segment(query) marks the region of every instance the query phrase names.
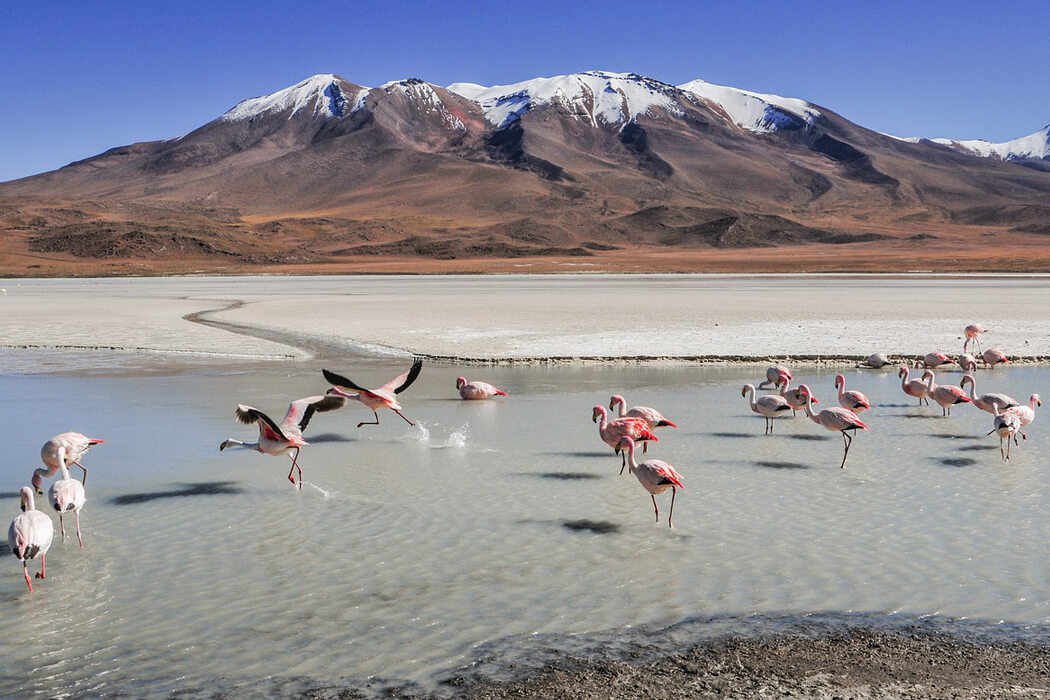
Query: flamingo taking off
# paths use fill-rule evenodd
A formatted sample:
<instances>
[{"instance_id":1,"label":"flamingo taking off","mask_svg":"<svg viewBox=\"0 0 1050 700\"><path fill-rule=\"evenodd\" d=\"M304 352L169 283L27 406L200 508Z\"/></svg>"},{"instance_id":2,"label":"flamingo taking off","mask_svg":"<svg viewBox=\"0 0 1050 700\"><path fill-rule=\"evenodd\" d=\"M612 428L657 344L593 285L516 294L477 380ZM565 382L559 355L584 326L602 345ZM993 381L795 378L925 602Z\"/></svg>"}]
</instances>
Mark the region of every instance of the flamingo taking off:
<instances>
[{"instance_id":1,"label":"flamingo taking off","mask_svg":"<svg viewBox=\"0 0 1050 700\"><path fill-rule=\"evenodd\" d=\"M927 382L927 388L928 396L938 403L942 408L942 416L951 416L951 406L961 403L969 403L971 400L960 387L944 385L937 385L935 382L935 376L932 370L926 369L922 376Z\"/></svg>"},{"instance_id":2,"label":"flamingo taking off","mask_svg":"<svg viewBox=\"0 0 1050 700\"><path fill-rule=\"evenodd\" d=\"M1032 394L1029 400L1029 405L1025 406L1017 405L1005 409L1004 413L1013 413L1019 417L1021 422L1021 428L1026 427L1034 421L1035 415L1035 408L1041 405L1041 399L1039 394ZM1022 430L1021 434L1023 439L1028 440L1026 435Z\"/></svg>"},{"instance_id":3,"label":"flamingo taking off","mask_svg":"<svg viewBox=\"0 0 1050 700\"><path fill-rule=\"evenodd\" d=\"M773 434L773 418L792 408L787 399L779 395L763 395L756 398L756 391L754 385L747 384L742 387L741 395L747 397L750 393L749 404L752 411L761 415L765 418L765 434Z\"/></svg>"},{"instance_id":4,"label":"flamingo taking off","mask_svg":"<svg viewBox=\"0 0 1050 700\"><path fill-rule=\"evenodd\" d=\"M79 520L79 513L85 503L86 498L84 484L71 478L67 467L63 464L59 466L62 478L54 482L49 489L48 498L51 505L59 514L62 539L63 543L66 536L64 526L63 513L73 512L75 517L76 529L79 545L82 550L83 545Z\"/></svg>"},{"instance_id":5,"label":"flamingo taking off","mask_svg":"<svg viewBox=\"0 0 1050 700\"><path fill-rule=\"evenodd\" d=\"M358 429L365 424L374 425L379 425L378 408L389 408L399 415L410 425L415 424L401 413L401 407L395 396L404 391L413 383L420 373L422 365L422 359L416 359L409 370L376 389L367 389L362 387L345 377L325 369L323 371L324 378L334 387L328 391L349 399L353 399L358 401L374 412L375 422L362 421L357 424ZM346 389L352 390L359 393L350 393Z\"/></svg>"},{"instance_id":6,"label":"flamingo taking off","mask_svg":"<svg viewBox=\"0 0 1050 700\"><path fill-rule=\"evenodd\" d=\"M979 324L970 324L965 327L964 332L965 338L963 348L964 352L968 352L968 345L972 339L976 348L979 350L980 343L979 340L979 335L984 333L990 330Z\"/></svg>"},{"instance_id":7,"label":"flamingo taking off","mask_svg":"<svg viewBox=\"0 0 1050 700\"><path fill-rule=\"evenodd\" d=\"M9 528L8 541L13 554L23 563L24 577L31 594L33 589L28 570L28 561L39 556L41 560L41 569L34 578L44 579L46 575L46 554L52 544L54 531L51 519L44 513L35 509L33 490L27 486L20 489L22 513L15 517Z\"/></svg>"},{"instance_id":8,"label":"flamingo taking off","mask_svg":"<svg viewBox=\"0 0 1050 700\"><path fill-rule=\"evenodd\" d=\"M849 391L845 390L845 378L843 374L837 374L834 383L835 388L839 390L838 399L840 406L851 410L857 413L870 409L870 402L866 396L861 392L853 390Z\"/></svg>"},{"instance_id":9,"label":"flamingo taking off","mask_svg":"<svg viewBox=\"0 0 1050 700\"><path fill-rule=\"evenodd\" d=\"M672 492L671 504L668 517L668 525L672 528L673 508L677 488L685 489L682 483L681 476L671 464L660 460L648 460L641 463L637 462L635 456L635 442L630 436L624 436L620 442L620 448L626 451L631 472L635 474L642 486L650 493L654 507L657 524L659 520L659 510L654 497L670 488Z\"/></svg>"},{"instance_id":10,"label":"flamingo taking off","mask_svg":"<svg viewBox=\"0 0 1050 700\"><path fill-rule=\"evenodd\" d=\"M35 469L31 482L38 494L43 494L42 485L43 479L52 477L58 470L60 464L70 465L75 464L83 470L82 484L86 486L87 468L82 465L80 461L86 452L95 445L105 443L103 439L91 438L77 432L67 432L56 436L47 441L41 449L41 458L47 469Z\"/></svg>"},{"instance_id":11,"label":"flamingo taking off","mask_svg":"<svg viewBox=\"0 0 1050 700\"><path fill-rule=\"evenodd\" d=\"M251 406L238 405L234 415L242 424L251 425L254 421L259 427L259 440L255 443L247 443L231 438L220 444L220 451L230 447L239 447L256 450L261 453L275 456L291 453L292 465L287 478L294 484L293 471L298 470L299 487L302 491L302 472L296 460L301 447L309 444L302 438L302 432L306 427L315 412L325 412L341 408L346 404L346 397L333 395L325 395L304 398L292 402L281 424L277 424L263 412Z\"/></svg>"},{"instance_id":12,"label":"flamingo taking off","mask_svg":"<svg viewBox=\"0 0 1050 700\"><path fill-rule=\"evenodd\" d=\"M766 369L766 380L759 384L757 388L761 389L779 386L787 381L794 379L790 369L782 365L772 365Z\"/></svg>"},{"instance_id":13,"label":"flamingo taking off","mask_svg":"<svg viewBox=\"0 0 1050 700\"><path fill-rule=\"evenodd\" d=\"M982 352L982 358L986 367L994 369L994 365L1001 363L1008 363L1009 361L1006 355L999 348L991 348Z\"/></svg>"},{"instance_id":14,"label":"flamingo taking off","mask_svg":"<svg viewBox=\"0 0 1050 700\"><path fill-rule=\"evenodd\" d=\"M1021 418L1015 413L1010 412L1000 413L997 405L993 406L994 414L993 428L988 434L996 433L1000 438L1000 442L1001 458L1005 461L1009 461L1010 457L1010 446L1011 438L1016 443L1016 434L1021 431Z\"/></svg>"},{"instance_id":15,"label":"flamingo taking off","mask_svg":"<svg viewBox=\"0 0 1050 700\"><path fill-rule=\"evenodd\" d=\"M658 438L649 429L647 421L641 418L628 417L609 420L607 411L604 406L598 405L593 408L592 415L592 421L597 423L601 439L618 453L622 452L620 442L623 437L629 437L636 442L643 442L643 451L647 441L658 442ZM626 457L622 455L621 475L626 465Z\"/></svg>"},{"instance_id":16,"label":"flamingo taking off","mask_svg":"<svg viewBox=\"0 0 1050 700\"><path fill-rule=\"evenodd\" d=\"M985 411L994 415L995 410L993 405L997 404L1000 410L1004 410L1019 406L1019 403L1013 398L1001 393L989 393L976 396L976 385L974 376L969 373L963 376L959 386L965 388L966 383L970 383L970 390L969 397L974 406L981 410Z\"/></svg>"},{"instance_id":17,"label":"flamingo taking off","mask_svg":"<svg viewBox=\"0 0 1050 700\"><path fill-rule=\"evenodd\" d=\"M921 359L916 361L915 366L917 368L935 368L944 364L951 364L952 362L951 358L947 355L938 351L928 353Z\"/></svg>"},{"instance_id":18,"label":"flamingo taking off","mask_svg":"<svg viewBox=\"0 0 1050 700\"><path fill-rule=\"evenodd\" d=\"M839 468L844 468L845 463L853 438L847 431L855 431L859 429L868 430L867 426L863 423L854 411L840 407L830 407L814 414L811 401L807 400L805 407L808 417L815 422L828 430L841 432L844 440L844 456ZM807 385L803 384L799 388L805 396L811 397L811 391Z\"/></svg>"},{"instance_id":19,"label":"flamingo taking off","mask_svg":"<svg viewBox=\"0 0 1050 700\"><path fill-rule=\"evenodd\" d=\"M910 379L910 372L908 367L902 364L899 369L898 375L901 379L901 389L907 394L918 398L918 405L921 406L924 402L929 405L927 384L920 379Z\"/></svg>"},{"instance_id":20,"label":"flamingo taking off","mask_svg":"<svg viewBox=\"0 0 1050 700\"><path fill-rule=\"evenodd\" d=\"M467 400L484 400L496 395L507 396L507 393L491 384L480 381L473 381L469 382L462 376L457 378L456 382L456 386L462 399Z\"/></svg>"},{"instance_id":21,"label":"flamingo taking off","mask_svg":"<svg viewBox=\"0 0 1050 700\"><path fill-rule=\"evenodd\" d=\"M646 421L651 431L661 427L670 427L677 428L677 425L663 416L661 412L656 409L646 406L634 406L627 410L624 396L616 395L611 396L609 406L610 410L615 410L619 407L618 418L632 417L640 418Z\"/></svg>"}]
</instances>

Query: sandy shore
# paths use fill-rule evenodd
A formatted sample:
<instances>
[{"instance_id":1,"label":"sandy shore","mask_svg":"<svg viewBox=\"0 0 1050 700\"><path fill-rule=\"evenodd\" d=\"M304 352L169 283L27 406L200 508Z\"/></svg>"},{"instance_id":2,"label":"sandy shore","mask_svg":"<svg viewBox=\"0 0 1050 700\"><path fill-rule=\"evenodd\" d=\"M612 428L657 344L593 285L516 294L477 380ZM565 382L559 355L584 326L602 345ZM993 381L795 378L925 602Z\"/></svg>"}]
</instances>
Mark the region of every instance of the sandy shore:
<instances>
[{"instance_id":1,"label":"sandy shore","mask_svg":"<svg viewBox=\"0 0 1050 700\"><path fill-rule=\"evenodd\" d=\"M573 276L514 276L299 278L210 278L0 281L4 347L55 348L111 348L285 359L360 350L466 361L606 360L677 359L692 361L742 361L778 358L825 360L861 357L876 352L913 358L938 349L954 356L962 349L962 327L976 321L990 328L982 345L1000 347L1010 356L1043 360L1050 356L1050 278L1030 276L931 277L927 276Z\"/></svg>"}]
</instances>

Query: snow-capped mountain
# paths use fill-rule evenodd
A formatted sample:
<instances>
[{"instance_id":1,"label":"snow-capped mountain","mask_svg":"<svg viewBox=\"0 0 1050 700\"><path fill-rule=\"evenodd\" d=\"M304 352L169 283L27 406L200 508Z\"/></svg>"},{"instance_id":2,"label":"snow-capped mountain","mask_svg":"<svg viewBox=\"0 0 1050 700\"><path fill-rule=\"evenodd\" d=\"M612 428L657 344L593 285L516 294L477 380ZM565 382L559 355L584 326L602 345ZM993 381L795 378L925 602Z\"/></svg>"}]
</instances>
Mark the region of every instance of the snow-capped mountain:
<instances>
[{"instance_id":1,"label":"snow-capped mountain","mask_svg":"<svg viewBox=\"0 0 1050 700\"><path fill-rule=\"evenodd\" d=\"M996 158L1006 161L1024 159L1050 159L1050 124L1041 130L1029 135L1002 143L994 143L983 140L956 140L944 138L934 138L930 141L978 156Z\"/></svg>"},{"instance_id":2,"label":"snow-capped mountain","mask_svg":"<svg viewBox=\"0 0 1050 700\"><path fill-rule=\"evenodd\" d=\"M341 119L360 109L369 89L351 85L334 74L317 74L295 85L268 95L244 100L218 118L227 122L249 120L270 114L289 112L289 117L306 116Z\"/></svg>"},{"instance_id":3,"label":"snow-capped mountain","mask_svg":"<svg viewBox=\"0 0 1050 700\"><path fill-rule=\"evenodd\" d=\"M782 129L797 129L811 124L821 116L821 112L807 102L799 99L781 97L777 95L756 93L729 87L716 85L697 79L679 86L680 89L695 95L716 106L731 120L739 126L754 132L770 132Z\"/></svg>"}]
</instances>

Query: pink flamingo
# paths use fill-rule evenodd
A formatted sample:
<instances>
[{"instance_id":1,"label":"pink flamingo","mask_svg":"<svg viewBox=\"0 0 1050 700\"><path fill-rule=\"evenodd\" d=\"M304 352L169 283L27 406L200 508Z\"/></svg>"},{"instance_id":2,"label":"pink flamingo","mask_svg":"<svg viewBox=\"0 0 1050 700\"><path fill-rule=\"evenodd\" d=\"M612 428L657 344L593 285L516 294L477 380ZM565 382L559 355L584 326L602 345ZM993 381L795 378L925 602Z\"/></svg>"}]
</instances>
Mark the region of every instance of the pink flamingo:
<instances>
[{"instance_id":1,"label":"pink flamingo","mask_svg":"<svg viewBox=\"0 0 1050 700\"><path fill-rule=\"evenodd\" d=\"M67 467L63 463L59 468L63 477L54 482L49 489L48 494L49 501L52 506L59 514L62 539L64 543L66 536L64 526L63 513L72 511L75 517L77 537L81 550L83 545L79 520L79 513L86 501L84 485L76 480L71 478Z\"/></svg>"},{"instance_id":2,"label":"pink flamingo","mask_svg":"<svg viewBox=\"0 0 1050 700\"><path fill-rule=\"evenodd\" d=\"M977 368L977 363L976 358L972 355L964 353L959 356L957 363L964 372L974 372Z\"/></svg>"},{"instance_id":3,"label":"pink flamingo","mask_svg":"<svg viewBox=\"0 0 1050 700\"><path fill-rule=\"evenodd\" d=\"M28 571L28 561L39 556L41 560L41 569L34 578L46 579L46 555L52 543L54 533L52 520L46 514L35 509L33 490L27 486L20 489L22 513L15 517L9 528L8 541L13 553L23 564L24 577L30 592L34 591Z\"/></svg>"},{"instance_id":4,"label":"pink flamingo","mask_svg":"<svg viewBox=\"0 0 1050 700\"><path fill-rule=\"evenodd\" d=\"M660 460L648 460L639 464L635 457L635 442L630 436L624 436L620 442L621 449L626 451L630 468L630 472L635 474L642 486L650 493L654 507L657 524L659 520L659 510L654 496L671 488L672 496L668 519L669 528L674 526L672 522L674 502L677 488L685 489L682 483L681 476L671 464Z\"/></svg>"},{"instance_id":5,"label":"pink flamingo","mask_svg":"<svg viewBox=\"0 0 1050 700\"><path fill-rule=\"evenodd\" d=\"M1013 413L1019 417L1021 422L1021 428L1026 427L1034 421L1035 415L1035 408L1041 405L1041 399L1039 394L1032 394L1029 400L1029 406L1016 405L1008 408L1003 412L1008 413ZM1023 439L1028 440L1026 435L1022 430L1021 434Z\"/></svg>"},{"instance_id":6,"label":"pink flamingo","mask_svg":"<svg viewBox=\"0 0 1050 700\"><path fill-rule=\"evenodd\" d=\"M1000 439L1001 458L1005 461L1009 461L1010 457L1010 443L1011 437L1016 445L1016 435L1021 429L1021 418L1015 413L1010 412L1000 413L996 404L994 407L994 417L993 428L988 434L997 433ZM1005 442L1005 452L1004 449L1004 440Z\"/></svg>"},{"instance_id":7,"label":"pink flamingo","mask_svg":"<svg viewBox=\"0 0 1050 700\"><path fill-rule=\"evenodd\" d=\"M921 406L924 401L929 405L927 384L920 379L910 379L910 372L908 367L902 364L899 369L898 375L901 379L901 388L907 394L918 398L918 405Z\"/></svg>"},{"instance_id":8,"label":"pink flamingo","mask_svg":"<svg viewBox=\"0 0 1050 700\"><path fill-rule=\"evenodd\" d=\"M952 362L951 358L942 352L937 351L928 353L921 359L916 361L915 366L917 368L934 368L944 364L951 364Z\"/></svg>"},{"instance_id":9,"label":"pink flamingo","mask_svg":"<svg viewBox=\"0 0 1050 700\"><path fill-rule=\"evenodd\" d=\"M796 411L804 408L806 400L798 389L790 389L789 385L791 380L785 380L781 385L779 395L785 399L791 407L793 416L796 415ZM814 403L820 403L818 399L814 396L812 399Z\"/></svg>"},{"instance_id":10,"label":"pink flamingo","mask_svg":"<svg viewBox=\"0 0 1050 700\"><path fill-rule=\"evenodd\" d=\"M859 429L868 430L867 426L863 423L854 411L840 407L830 407L817 414L813 412L811 402L807 400L805 408L809 418L818 424L831 431L837 431L842 434L844 441L844 454L840 468L844 468L845 463L853 438L847 431L855 431ZM807 385L802 384L799 388L807 397L811 397L811 391Z\"/></svg>"},{"instance_id":11,"label":"pink flamingo","mask_svg":"<svg viewBox=\"0 0 1050 700\"><path fill-rule=\"evenodd\" d=\"M985 366L993 369L996 364L1009 362L1007 357L999 348L990 348L992 349L985 350L982 356Z\"/></svg>"},{"instance_id":12,"label":"pink flamingo","mask_svg":"<svg viewBox=\"0 0 1050 700\"><path fill-rule=\"evenodd\" d=\"M792 408L787 399L778 395L763 395L756 398L756 391L754 386L750 384L745 384L742 389L741 395L746 397L750 392L749 404L752 411L761 415L765 418L766 425L765 434L772 434L774 417Z\"/></svg>"},{"instance_id":13,"label":"pink flamingo","mask_svg":"<svg viewBox=\"0 0 1050 700\"><path fill-rule=\"evenodd\" d=\"M975 347L979 349L980 344L978 336L990 330L979 324L970 324L965 327L964 331L965 339L963 349L967 353L969 341L974 341Z\"/></svg>"},{"instance_id":14,"label":"pink flamingo","mask_svg":"<svg viewBox=\"0 0 1050 700\"><path fill-rule=\"evenodd\" d=\"M766 375L766 380L757 385L759 389L777 387L784 383L793 379L790 369L782 365L773 365L767 368Z\"/></svg>"},{"instance_id":15,"label":"pink flamingo","mask_svg":"<svg viewBox=\"0 0 1050 700\"><path fill-rule=\"evenodd\" d=\"M58 470L60 464L68 465L75 464L83 470L82 484L86 486L87 469L79 461L90 448L106 441L101 439L91 438L77 432L67 432L56 436L47 441L41 449L41 458L47 469L35 469L31 482L38 494L43 494L42 485L43 479L52 477Z\"/></svg>"},{"instance_id":16,"label":"pink flamingo","mask_svg":"<svg viewBox=\"0 0 1050 700\"><path fill-rule=\"evenodd\" d=\"M358 429L365 424L374 425L379 425L378 408L389 408L399 415L410 425L415 424L401 413L401 407L395 396L408 388L419 375L422 365L422 359L416 359L409 370L376 389L366 389L358 385L347 378L325 369L323 373L326 380L334 386L328 393L333 393L349 399L355 399L373 411L375 416L375 422L368 422L362 421L357 424ZM355 394L347 392L344 387L359 392Z\"/></svg>"},{"instance_id":17,"label":"pink flamingo","mask_svg":"<svg viewBox=\"0 0 1050 700\"><path fill-rule=\"evenodd\" d=\"M507 393L491 384L480 381L473 381L469 382L462 376L457 378L456 382L456 386L462 399L467 400L484 400L496 395L507 396Z\"/></svg>"},{"instance_id":18,"label":"pink flamingo","mask_svg":"<svg viewBox=\"0 0 1050 700\"><path fill-rule=\"evenodd\" d=\"M1019 403L1013 398L1001 393L989 393L976 396L975 377L969 373L963 376L959 386L965 388L966 383L970 383L970 390L969 397L973 405L979 409L985 411L994 415L994 405L997 404L999 408L1004 410L1019 406Z\"/></svg>"},{"instance_id":19,"label":"pink flamingo","mask_svg":"<svg viewBox=\"0 0 1050 700\"><path fill-rule=\"evenodd\" d=\"M627 409L624 397L617 395L611 396L609 406L610 410L615 410L619 406L618 418L632 417L640 418L646 421L651 431L661 427L670 427L677 428L677 425L663 416L661 412L653 408L645 406L637 406Z\"/></svg>"},{"instance_id":20,"label":"pink flamingo","mask_svg":"<svg viewBox=\"0 0 1050 700\"><path fill-rule=\"evenodd\" d=\"M261 453L275 456L291 453L292 465L288 475L289 482L296 483L292 475L293 471L298 470L299 487L302 491L302 472L296 460L301 447L309 444L302 438L302 432L306 427L315 412L326 412L343 407L347 401L344 396L325 395L305 398L293 401L280 425L276 423L264 413L256 408L239 404L234 414L237 420L246 425L257 423L259 427L259 440L255 443L246 443L230 438L220 444L220 451L230 447L239 447L256 450Z\"/></svg>"},{"instance_id":21,"label":"pink flamingo","mask_svg":"<svg viewBox=\"0 0 1050 700\"><path fill-rule=\"evenodd\" d=\"M971 400L960 387L935 384L934 371L926 369L922 377L927 380L927 386L928 396L942 406L942 416L950 416L951 412L951 406L961 403L969 403Z\"/></svg>"},{"instance_id":22,"label":"pink flamingo","mask_svg":"<svg viewBox=\"0 0 1050 700\"><path fill-rule=\"evenodd\" d=\"M647 441L658 442L658 438L652 433L644 419L631 417L619 418L609 421L607 409L603 406L598 405L593 408L592 415L592 421L597 423L601 439L617 453L621 453L620 441L624 437L629 437L636 442L643 442L643 451L646 447ZM621 475L626 465L626 456L622 455Z\"/></svg>"},{"instance_id":23,"label":"pink flamingo","mask_svg":"<svg viewBox=\"0 0 1050 700\"><path fill-rule=\"evenodd\" d=\"M855 390L845 391L845 378L843 374L837 374L834 382L835 388L839 390L838 399L840 406L851 410L857 413L870 409L870 402L864 393Z\"/></svg>"}]
</instances>

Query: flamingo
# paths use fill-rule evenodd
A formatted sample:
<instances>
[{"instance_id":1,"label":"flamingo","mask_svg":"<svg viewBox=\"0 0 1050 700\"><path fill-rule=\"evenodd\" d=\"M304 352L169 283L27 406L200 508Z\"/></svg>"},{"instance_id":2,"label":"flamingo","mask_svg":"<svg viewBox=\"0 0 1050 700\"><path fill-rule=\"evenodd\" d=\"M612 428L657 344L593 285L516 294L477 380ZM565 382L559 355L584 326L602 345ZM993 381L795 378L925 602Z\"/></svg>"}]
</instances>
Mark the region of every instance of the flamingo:
<instances>
[{"instance_id":1,"label":"flamingo","mask_svg":"<svg viewBox=\"0 0 1050 700\"><path fill-rule=\"evenodd\" d=\"M845 378L843 374L837 374L834 382L835 388L839 390L838 399L840 406L851 410L857 413L870 409L870 402L864 393L855 390L845 391Z\"/></svg>"},{"instance_id":2,"label":"flamingo","mask_svg":"<svg viewBox=\"0 0 1050 700\"><path fill-rule=\"evenodd\" d=\"M750 384L745 384L742 389L741 396L747 396L750 392L749 403L752 411L761 415L765 418L766 424L765 434L773 434L773 418L784 411L793 409L787 399L778 395L765 395L755 398L755 387Z\"/></svg>"},{"instance_id":3,"label":"flamingo","mask_svg":"<svg viewBox=\"0 0 1050 700\"><path fill-rule=\"evenodd\" d=\"M1039 394L1032 394L1029 400L1029 406L1016 405L1005 409L1004 413L1013 413L1020 418L1022 428L1026 427L1034 421L1035 415L1035 408L1041 405L1041 399ZM1021 432L1022 438L1027 440L1026 434Z\"/></svg>"},{"instance_id":4,"label":"flamingo","mask_svg":"<svg viewBox=\"0 0 1050 700\"><path fill-rule=\"evenodd\" d=\"M841 432L844 440L844 456L839 468L844 468L853 437L846 432L861 429L868 430L867 426L863 423L854 411L840 407L830 407L814 415L810 399L805 406L808 417L815 422L828 430ZM803 383L799 388L808 399L812 398L810 388Z\"/></svg>"},{"instance_id":5,"label":"flamingo","mask_svg":"<svg viewBox=\"0 0 1050 700\"><path fill-rule=\"evenodd\" d=\"M1016 435L1022 428L1020 415L1008 411L1004 413L999 412L998 405L993 405L994 416L993 429L987 434L997 433L1000 438L1000 448L1003 461L1009 461L1010 457L1010 445L1011 437L1016 444ZM1004 440L1005 442L1005 452L1004 449Z\"/></svg>"},{"instance_id":6,"label":"flamingo","mask_svg":"<svg viewBox=\"0 0 1050 700\"><path fill-rule=\"evenodd\" d=\"M334 386L328 393L359 401L374 412L375 422L362 421L357 424L358 429L365 424L374 425L379 425L378 408L389 408L399 415L410 425L415 424L401 413L401 407L395 396L408 388L419 375L422 365L422 359L417 358L409 370L376 389L366 389L358 385L349 379L326 369L322 371L325 379ZM354 390L359 393L350 393L342 387Z\"/></svg>"},{"instance_id":7,"label":"flamingo","mask_svg":"<svg viewBox=\"0 0 1050 700\"><path fill-rule=\"evenodd\" d=\"M796 415L796 410L802 410L806 401L798 389L789 389L790 380L786 380L781 386L779 395L785 399L791 407L793 416ZM820 403L816 397L813 397L813 403Z\"/></svg>"},{"instance_id":8,"label":"flamingo","mask_svg":"<svg viewBox=\"0 0 1050 700\"><path fill-rule=\"evenodd\" d=\"M39 556L41 560L41 569L34 578L44 579L46 575L46 554L52 544L54 532L52 520L44 513L35 509L33 490L27 486L20 489L22 513L15 517L9 528L8 541L14 555L23 563L24 577L31 594L33 589L28 570L28 561Z\"/></svg>"},{"instance_id":9,"label":"flamingo","mask_svg":"<svg viewBox=\"0 0 1050 700\"><path fill-rule=\"evenodd\" d=\"M674 502L677 488L685 488L682 483L681 476L671 464L660 460L648 460L639 464L635 457L635 441L629 436L625 436L620 439L619 447L627 452L630 472L635 474L641 484L650 494L654 507L657 524L659 520L659 511L655 499L655 495L662 493L669 488L672 490L672 498L668 518L669 528L673 526L672 520Z\"/></svg>"},{"instance_id":10,"label":"flamingo","mask_svg":"<svg viewBox=\"0 0 1050 700\"><path fill-rule=\"evenodd\" d=\"M857 368L880 368L890 363L888 356L882 353L873 353L864 360L857 363Z\"/></svg>"},{"instance_id":11,"label":"flamingo","mask_svg":"<svg viewBox=\"0 0 1050 700\"><path fill-rule=\"evenodd\" d=\"M978 336L990 330L979 324L970 324L965 327L964 332L965 337L963 349L966 353L968 349L968 345L971 340L974 342L975 347L979 348L980 344Z\"/></svg>"},{"instance_id":12,"label":"flamingo","mask_svg":"<svg viewBox=\"0 0 1050 700\"><path fill-rule=\"evenodd\" d=\"M643 442L643 451L646 447L645 441L657 442L658 438L652 433L644 419L631 417L619 418L609 421L608 413L604 406L598 405L593 408L592 415L592 421L597 423L601 439L617 453L621 452L620 442L623 437L630 437L636 442ZM621 475L626 465L626 457L622 455Z\"/></svg>"},{"instance_id":13,"label":"flamingo","mask_svg":"<svg viewBox=\"0 0 1050 700\"><path fill-rule=\"evenodd\" d=\"M47 469L35 469L32 479L32 484L38 494L43 494L42 485L43 479L52 477L58 470L60 464L70 465L75 464L83 470L82 484L86 486L87 468L82 465L80 461L85 453L92 447L106 441L98 438L90 438L78 432L67 432L56 436L47 441L41 449L41 458Z\"/></svg>"},{"instance_id":14,"label":"flamingo","mask_svg":"<svg viewBox=\"0 0 1050 700\"><path fill-rule=\"evenodd\" d=\"M48 494L49 501L53 508L59 513L62 541L66 538L64 526L63 513L73 511L75 518L77 535L81 550L83 545L79 520L79 513L85 503L86 498L83 484L71 478L67 467L63 463L59 468L63 477L54 482L49 489Z\"/></svg>"},{"instance_id":15,"label":"flamingo","mask_svg":"<svg viewBox=\"0 0 1050 700\"><path fill-rule=\"evenodd\" d=\"M976 358L972 355L964 353L959 356L957 363L964 372L974 372L977 368L977 363Z\"/></svg>"},{"instance_id":16,"label":"flamingo","mask_svg":"<svg viewBox=\"0 0 1050 700\"><path fill-rule=\"evenodd\" d=\"M994 369L994 366L999 363L1008 363L1009 361L1006 355L999 348L991 348L983 352L982 357L985 366Z\"/></svg>"},{"instance_id":17,"label":"flamingo","mask_svg":"<svg viewBox=\"0 0 1050 700\"><path fill-rule=\"evenodd\" d=\"M908 367L902 364L899 369L898 375L901 379L901 388L907 394L918 398L918 405L921 406L924 401L929 405L927 384L920 379L910 379L910 373Z\"/></svg>"},{"instance_id":18,"label":"flamingo","mask_svg":"<svg viewBox=\"0 0 1050 700\"><path fill-rule=\"evenodd\" d=\"M951 406L961 403L969 403L971 400L960 387L935 384L935 376L932 370L927 369L922 376L927 382L927 386L928 396L934 399L938 404L942 406L942 416L950 416Z\"/></svg>"},{"instance_id":19,"label":"flamingo","mask_svg":"<svg viewBox=\"0 0 1050 700\"><path fill-rule=\"evenodd\" d=\"M456 386L462 399L467 400L484 400L496 395L507 396L506 392L489 383L478 381L467 382L466 378L461 376L456 379Z\"/></svg>"},{"instance_id":20,"label":"flamingo","mask_svg":"<svg viewBox=\"0 0 1050 700\"><path fill-rule=\"evenodd\" d=\"M790 369L782 365L773 365L767 368L766 375L767 379L759 384L757 388L762 389L771 387L776 387L785 382L793 379Z\"/></svg>"},{"instance_id":21,"label":"flamingo","mask_svg":"<svg viewBox=\"0 0 1050 700\"><path fill-rule=\"evenodd\" d=\"M951 358L942 352L934 351L935 352L928 353L921 359L916 361L915 366L917 368L935 368L943 364L951 364L952 362Z\"/></svg>"},{"instance_id":22,"label":"flamingo","mask_svg":"<svg viewBox=\"0 0 1050 700\"><path fill-rule=\"evenodd\" d=\"M977 396L974 376L969 373L963 376L959 386L964 388L968 382L970 385L970 390L969 397L974 406L981 410L994 414L994 405L997 404L1001 409L1005 410L1020 406L1019 403L1011 397L1000 393L990 393Z\"/></svg>"},{"instance_id":23,"label":"flamingo","mask_svg":"<svg viewBox=\"0 0 1050 700\"><path fill-rule=\"evenodd\" d=\"M343 407L347 401L344 396L324 395L299 399L291 403L281 424L277 424L263 412L253 407L239 404L234 414L238 421L246 425L256 422L259 427L259 440L255 443L247 443L229 438L219 445L220 452L228 447L239 447L256 450L261 453L275 456L291 453L292 465L288 475L288 480L295 484L292 472L298 469L299 489L302 490L302 472L296 460L301 447L309 444L302 437L302 432L307 426L314 413L330 411Z\"/></svg>"},{"instance_id":24,"label":"flamingo","mask_svg":"<svg viewBox=\"0 0 1050 700\"><path fill-rule=\"evenodd\" d=\"M624 397L617 395L611 396L609 406L610 410L614 410L619 406L618 418L633 417L640 418L646 421L651 431L661 427L670 427L677 428L677 425L663 416L661 412L656 409L645 406L637 406L627 409Z\"/></svg>"}]
</instances>

